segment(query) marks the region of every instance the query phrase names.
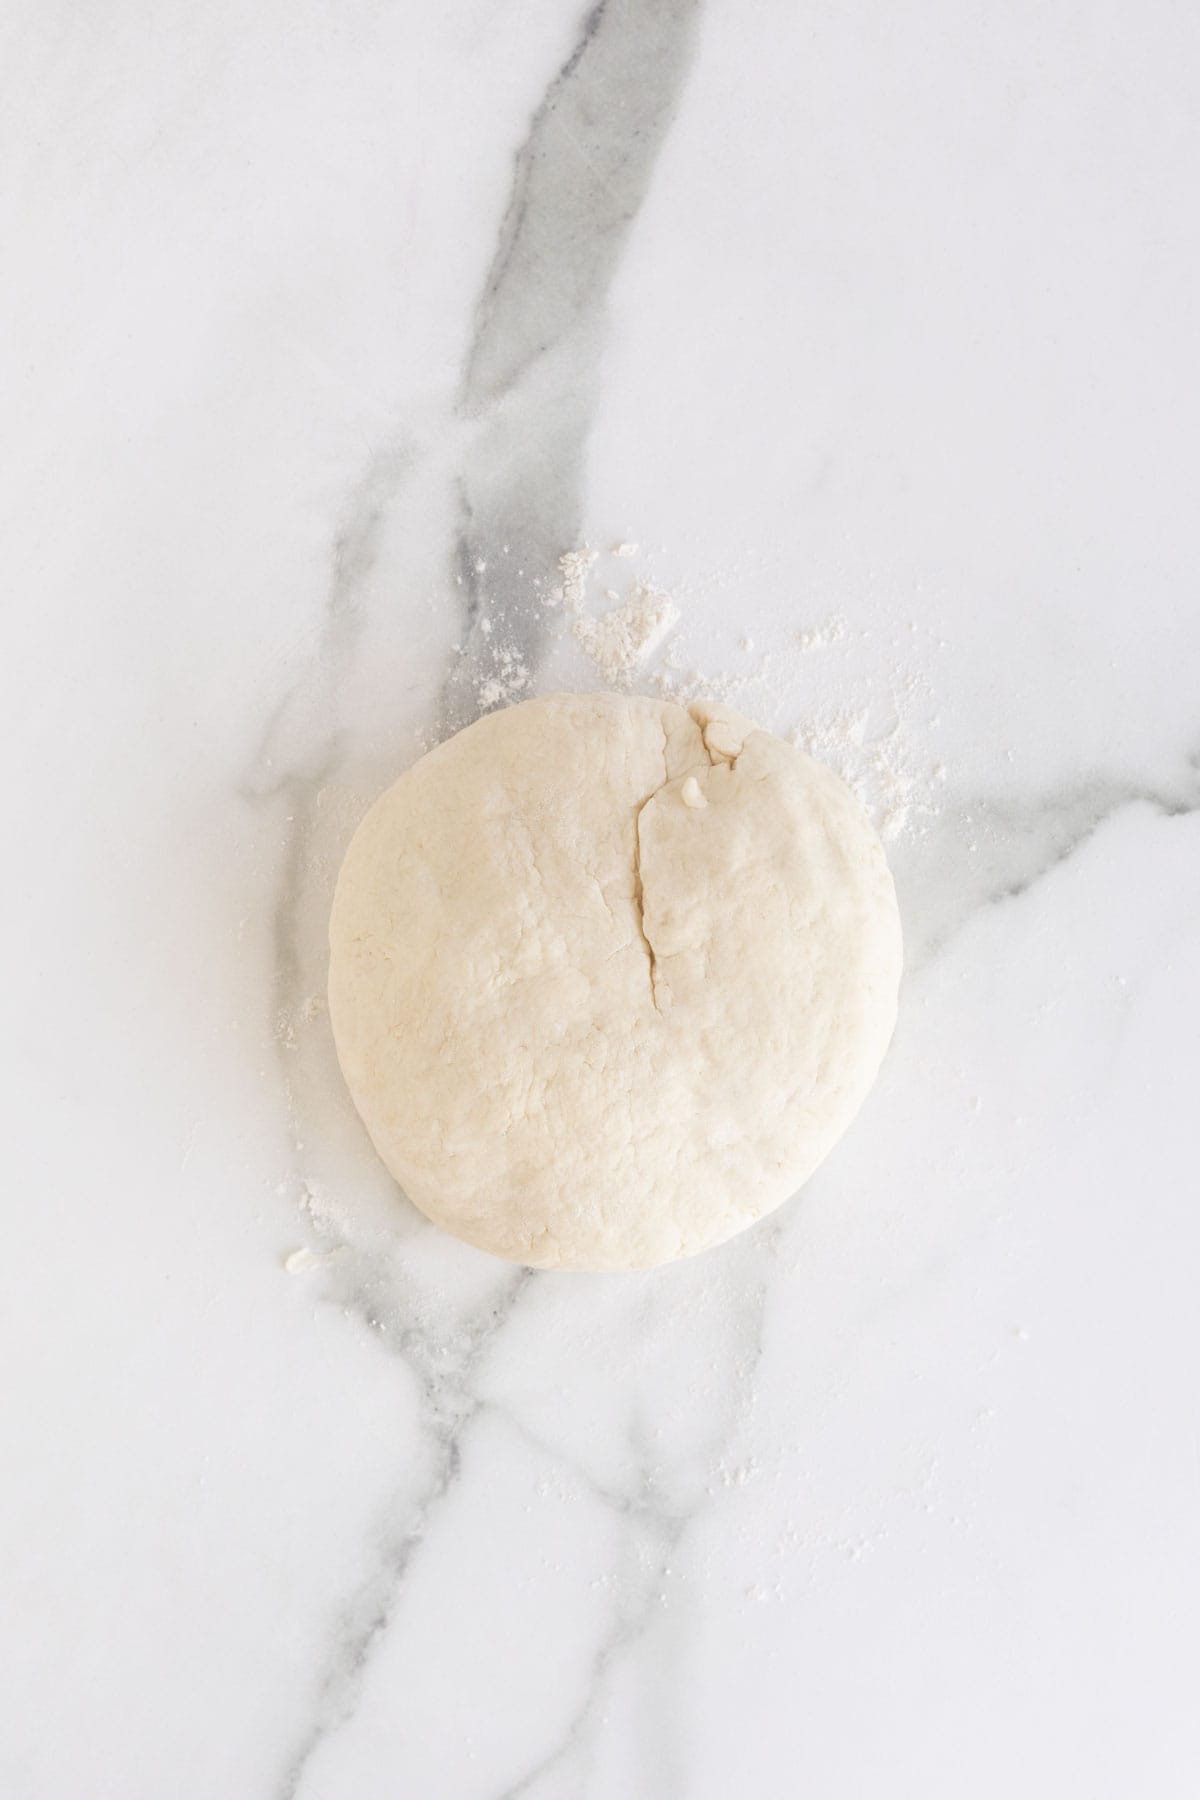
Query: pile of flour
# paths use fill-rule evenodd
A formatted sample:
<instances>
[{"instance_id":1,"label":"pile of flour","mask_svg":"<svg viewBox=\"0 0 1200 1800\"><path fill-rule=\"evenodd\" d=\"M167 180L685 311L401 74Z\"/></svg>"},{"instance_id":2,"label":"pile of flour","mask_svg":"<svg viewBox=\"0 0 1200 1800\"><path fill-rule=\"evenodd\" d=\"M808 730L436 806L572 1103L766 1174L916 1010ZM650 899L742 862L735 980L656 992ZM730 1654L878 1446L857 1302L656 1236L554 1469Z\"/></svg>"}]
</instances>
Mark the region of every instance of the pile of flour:
<instances>
[{"instance_id":1,"label":"pile of flour","mask_svg":"<svg viewBox=\"0 0 1200 1800\"><path fill-rule=\"evenodd\" d=\"M606 684L628 692L637 688L683 705L709 698L735 707L787 736L809 755L835 769L857 794L884 840L920 834L939 810L944 768L926 754L925 742L936 719L930 678L894 646L870 645L871 634L835 613L795 630L781 643L756 653L752 639L738 638L735 668L696 667L684 655L687 619L681 600L638 571L639 546L624 541L603 554L586 544L566 552L558 559L557 580L543 590L543 604L559 610L572 638ZM872 669L862 669L864 645L875 650ZM520 697L516 690L495 699Z\"/></svg>"},{"instance_id":2,"label":"pile of flour","mask_svg":"<svg viewBox=\"0 0 1200 1800\"><path fill-rule=\"evenodd\" d=\"M681 620L680 609L672 597L644 581L636 580L624 596L614 587L605 588L606 610L598 614L588 610L589 588L598 553L587 546L564 554L559 561L560 582L548 593L548 604L562 606L572 617L573 635L604 678L612 686L628 689L643 666L650 662ZM610 554L625 560L637 555L637 545L622 542Z\"/></svg>"}]
</instances>

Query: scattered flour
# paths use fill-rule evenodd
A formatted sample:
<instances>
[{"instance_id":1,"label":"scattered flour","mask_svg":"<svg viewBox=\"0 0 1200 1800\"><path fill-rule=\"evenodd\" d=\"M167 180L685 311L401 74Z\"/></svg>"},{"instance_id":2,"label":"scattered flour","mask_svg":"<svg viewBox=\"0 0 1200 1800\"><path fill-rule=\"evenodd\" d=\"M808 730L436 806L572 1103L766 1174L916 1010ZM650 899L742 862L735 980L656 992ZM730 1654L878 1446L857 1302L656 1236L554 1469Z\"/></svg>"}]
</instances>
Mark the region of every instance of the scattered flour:
<instances>
[{"instance_id":1,"label":"scattered flour","mask_svg":"<svg viewBox=\"0 0 1200 1800\"><path fill-rule=\"evenodd\" d=\"M505 647L497 649L493 671L477 683L477 696L479 704L484 710L514 701L530 683L528 668L516 649Z\"/></svg>"},{"instance_id":2,"label":"scattered flour","mask_svg":"<svg viewBox=\"0 0 1200 1800\"><path fill-rule=\"evenodd\" d=\"M478 621L481 633L486 640L486 649L491 665L477 680L475 686L477 702L482 711L513 703L529 687L531 678L521 650L514 643L507 643L495 633L497 620L490 616L484 616ZM497 616L502 627L506 616L502 613Z\"/></svg>"},{"instance_id":3,"label":"scattered flour","mask_svg":"<svg viewBox=\"0 0 1200 1800\"><path fill-rule=\"evenodd\" d=\"M618 588L606 587L603 592L611 607L598 615L588 610L588 587L599 553L585 545L559 557L559 584L551 588L545 603L562 606L573 616L573 635L607 682L626 689L644 665L656 654L680 620L680 610L672 597L643 581L634 581L623 598ZM636 557L638 546L629 542L616 545L609 555L625 559Z\"/></svg>"},{"instance_id":4,"label":"scattered flour","mask_svg":"<svg viewBox=\"0 0 1200 1800\"><path fill-rule=\"evenodd\" d=\"M870 708L841 707L808 716L791 732L791 741L810 756L834 769L856 792L886 842L911 831L934 814L933 787L939 773L935 769L928 778L918 778L911 764L904 740L899 709L886 729L872 732Z\"/></svg>"},{"instance_id":5,"label":"scattered flour","mask_svg":"<svg viewBox=\"0 0 1200 1800\"><path fill-rule=\"evenodd\" d=\"M598 553L585 545L577 550L565 552L559 559L560 587L552 588L546 598L547 605L561 602L571 609L578 609L584 601L590 572L598 557Z\"/></svg>"},{"instance_id":6,"label":"scattered flour","mask_svg":"<svg viewBox=\"0 0 1200 1800\"><path fill-rule=\"evenodd\" d=\"M618 686L627 687L640 668L661 646L680 620L680 609L670 597L647 585L639 584L628 599L596 618L582 614L574 621L574 635L606 680Z\"/></svg>"},{"instance_id":7,"label":"scattered flour","mask_svg":"<svg viewBox=\"0 0 1200 1800\"><path fill-rule=\"evenodd\" d=\"M796 642L802 653L807 653L845 642L850 635L845 619L840 616L833 616L817 627L799 631Z\"/></svg>"},{"instance_id":8,"label":"scattered flour","mask_svg":"<svg viewBox=\"0 0 1200 1800\"><path fill-rule=\"evenodd\" d=\"M686 658L676 633L684 616L674 596L644 579L633 579L621 590L598 579L599 551L583 544L559 557L557 582L543 592L543 601L569 615L572 635L607 684L626 690L638 682L680 705L703 699L727 703L785 734L806 753L834 768L852 786L886 841L920 832L934 815L945 770L939 763L923 766L914 752L914 726L929 709L930 684L913 670L907 647L880 666L880 654L888 651L887 634L856 628L840 613L793 632L782 645L746 661L756 642L749 635L736 638L740 666L733 670L699 669ZM516 697L530 679L522 666L490 678L480 686L480 703L487 707ZM641 553L635 542L613 544L603 562L630 561ZM807 658L821 651L817 686ZM596 611L593 595L609 604Z\"/></svg>"}]
</instances>

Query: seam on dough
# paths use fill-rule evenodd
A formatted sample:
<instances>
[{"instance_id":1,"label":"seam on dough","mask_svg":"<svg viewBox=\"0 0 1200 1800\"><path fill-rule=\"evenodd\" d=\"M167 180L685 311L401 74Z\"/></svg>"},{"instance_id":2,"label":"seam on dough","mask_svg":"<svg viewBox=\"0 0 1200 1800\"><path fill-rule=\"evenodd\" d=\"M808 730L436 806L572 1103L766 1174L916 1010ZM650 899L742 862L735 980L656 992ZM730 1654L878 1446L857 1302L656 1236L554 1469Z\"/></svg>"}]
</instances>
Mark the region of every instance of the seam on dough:
<instances>
[{"instance_id":1,"label":"seam on dough","mask_svg":"<svg viewBox=\"0 0 1200 1800\"><path fill-rule=\"evenodd\" d=\"M664 724L660 723L662 738L663 780L659 787L652 792L639 808L635 819L633 859L634 904L639 934L647 956L650 981L651 999L656 1011L660 1011L657 991L658 977L658 963L656 953L645 929L644 900L644 888L641 869L641 821L645 810L670 782L668 755L668 735Z\"/></svg>"},{"instance_id":2,"label":"seam on dough","mask_svg":"<svg viewBox=\"0 0 1200 1800\"><path fill-rule=\"evenodd\" d=\"M647 956L649 971L651 999L655 1009L659 1010L657 994L657 960L655 951L645 929L644 910L644 891L641 870L641 820L643 812L656 796L652 794L639 809L635 822L633 872L634 886L634 903L639 935Z\"/></svg>"}]
</instances>

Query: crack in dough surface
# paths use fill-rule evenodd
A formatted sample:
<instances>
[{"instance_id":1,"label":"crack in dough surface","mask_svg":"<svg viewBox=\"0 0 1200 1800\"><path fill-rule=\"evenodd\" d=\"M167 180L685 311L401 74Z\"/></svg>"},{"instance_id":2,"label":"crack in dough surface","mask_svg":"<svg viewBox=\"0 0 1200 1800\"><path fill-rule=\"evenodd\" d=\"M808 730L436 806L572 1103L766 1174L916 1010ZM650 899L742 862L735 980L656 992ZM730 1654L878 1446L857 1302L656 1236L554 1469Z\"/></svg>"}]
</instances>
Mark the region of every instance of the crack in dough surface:
<instances>
[{"instance_id":1,"label":"crack in dough surface","mask_svg":"<svg viewBox=\"0 0 1200 1800\"><path fill-rule=\"evenodd\" d=\"M723 708L605 695L553 695L489 715L419 760L368 811L346 855L331 916L330 1016L350 1093L384 1161L415 1204L446 1229L492 1253L534 1266L585 1269L643 1268L716 1245L773 1209L806 1180L853 1118L873 1080L893 1029L902 950L894 891L880 844L853 796L833 773Z\"/></svg>"}]
</instances>

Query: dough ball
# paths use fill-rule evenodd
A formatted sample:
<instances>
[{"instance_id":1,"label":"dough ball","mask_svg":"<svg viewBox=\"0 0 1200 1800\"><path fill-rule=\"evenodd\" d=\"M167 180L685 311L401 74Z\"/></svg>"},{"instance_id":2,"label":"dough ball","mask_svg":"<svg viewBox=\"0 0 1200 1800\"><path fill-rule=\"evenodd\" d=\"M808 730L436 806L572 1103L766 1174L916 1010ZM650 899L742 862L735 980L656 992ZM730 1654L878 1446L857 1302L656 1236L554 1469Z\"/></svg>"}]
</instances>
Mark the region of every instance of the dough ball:
<instances>
[{"instance_id":1,"label":"dough ball","mask_svg":"<svg viewBox=\"0 0 1200 1800\"><path fill-rule=\"evenodd\" d=\"M412 1201L445 1230L503 1258L547 1269L642 1269L703 1250L748 1227L791 1195L826 1156L864 1101L893 1031L901 962L899 914L882 847L854 797L831 771L724 709L605 694L558 694L484 717L422 758L371 807L351 843L340 875L331 918L330 1010L339 1056L352 1097L382 1158Z\"/></svg>"}]
</instances>

